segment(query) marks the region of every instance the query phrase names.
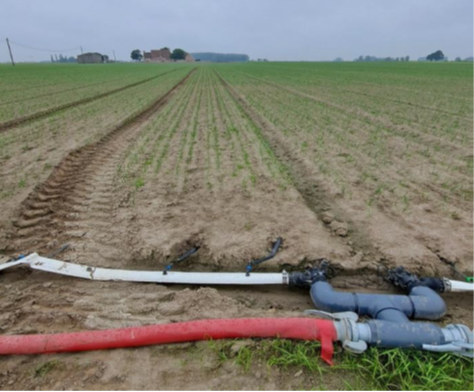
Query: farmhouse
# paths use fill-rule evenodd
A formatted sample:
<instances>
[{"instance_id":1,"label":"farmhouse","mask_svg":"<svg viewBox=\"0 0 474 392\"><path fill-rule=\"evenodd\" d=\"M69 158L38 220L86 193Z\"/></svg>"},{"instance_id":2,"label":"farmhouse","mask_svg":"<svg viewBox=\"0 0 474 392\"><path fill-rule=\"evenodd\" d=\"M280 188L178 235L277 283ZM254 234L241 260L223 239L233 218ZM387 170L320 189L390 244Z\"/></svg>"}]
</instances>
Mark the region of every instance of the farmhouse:
<instances>
[{"instance_id":1,"label":"farmhouse","mask_svg":"<svg viewBox=\"0 0 474 392\"><path fill-rule=\"evenodd\" d=\"M159 50L152 50L149 52L143 51L145 63L146 62L167 62L171 61L171 53L169 49L165 47Z\"/></svg>"},{"instance_id":2,"label":"farmhouse","mask_svg":"<svg viewBox=\"0 0 474 392\"><path fill-rule=\"evenodd\" d=\"M78 55L77 59L78 63L84 64L101 63L106 63L110 60L109 59L107 55L103 55L99 53L83 53L85 54Z\"/></svg>"},{"instance_id":3,"label":"farmhouse","mask_svg":"<svg viewBox=\"0 0 474 392\"><path fill-rule=\"evenodd\" d=\"M159 50L152 50L149 52L143 51L143 58L145 62L169 62L173 61L171 57L171 52L169 48L165 47ZM186 52L186 56L184 60L178 60L180 61L191 62L195 62L194 58L191 54L187 53Z\"/></svg>"}]
</instances>

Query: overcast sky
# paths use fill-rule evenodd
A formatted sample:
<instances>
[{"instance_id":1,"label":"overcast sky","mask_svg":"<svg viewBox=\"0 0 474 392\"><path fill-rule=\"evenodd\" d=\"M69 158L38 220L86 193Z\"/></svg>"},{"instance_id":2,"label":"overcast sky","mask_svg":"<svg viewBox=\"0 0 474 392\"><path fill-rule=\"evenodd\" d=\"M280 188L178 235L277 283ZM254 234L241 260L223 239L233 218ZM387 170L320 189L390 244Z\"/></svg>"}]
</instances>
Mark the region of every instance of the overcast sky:
<instances>
[{"instance_id":1,"label":"overcast sky","mask_svg":"<svg viewBox=\"0 0 474 392\"><path fill-rule=\"evenodd\" d=\"M118 60L129 60L131 49L145 50L167 46L173 48L180 47L189 52L205 51L248 54L252 59L265 58L272 60L305 60L310 61L331 60L337 57L352 60L360 55L390 56L396 57L409 55L413 60L439 49L451 58L473 56L473 0L172 0L0 0L0 62L9 61L5 38L10 38L16 61L49 60L50 53L21 47L17 44L43 49L62 50L64 55L78 55L78 50L64 51L82 46L87 51L97 51L111 56L114 49Z\"/></svg>"}]
</instances>

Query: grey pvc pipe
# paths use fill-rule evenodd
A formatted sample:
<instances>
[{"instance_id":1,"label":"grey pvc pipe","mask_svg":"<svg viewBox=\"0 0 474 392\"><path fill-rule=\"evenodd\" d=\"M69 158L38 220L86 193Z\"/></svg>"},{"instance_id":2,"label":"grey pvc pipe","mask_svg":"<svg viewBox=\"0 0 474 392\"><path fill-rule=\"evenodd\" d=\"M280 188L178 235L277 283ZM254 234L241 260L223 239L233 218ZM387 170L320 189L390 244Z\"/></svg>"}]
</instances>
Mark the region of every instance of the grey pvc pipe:
<instances>
[{"instance_id":1,"label":"grey pvc pipe","mask_svg":"<svg viewBox=\"0 0 474 392\"><path fill-rule=\"evenodd\" d=\"M332 313L340 317L346 312L354 312L360 315L369 316L373 318L366 323L357 323L352 319L343 317L335 324L338 332L338 340L342 341L345 348L357 353L363 352L368 345L384 348L414 348L434 351L455 352L465 356L472 357L473 333L467 326L459 324L442 328L434 324L423 322L411 322L409 318L439 319L446 312L446 305L439 295L430 288L422 286L413 287L408 295L360 294L335 291L331 285L323 280L313 284L310 291L312 300L317 308Z\"/></svg>"},{"instance_id":2,"label":"grey pvc pipe","mask_svg":"<svg viewBox=\"0 0 474 392\"><path fill-rule=\"evenodd\" d=\"M406 322L396 322L381 320L370 320L366 323L370 326L371 334L370 345L386 348L416 348L421 349L424 344L435 345L441 345L446 344L445 337L441 328L434 324L423 322L411 322L407 320Z\"/></svg>"},{"instance_id":3,"label":"grey pvc pipe","mask_svg":"<svg viewBox=\"0 0 474 392\"><path fill-rule=\"evenodd\" d=\"M420 286L413 288L408 295L366 294L338 292L327 282L320 281L313 284L310 291L311 298L316 308L333 313L351 311L361 315L369 316L375 319L384 319L390 321L403 322L410 318L436 320L442 317L446 311L446 305L440 296L429 288ZM389 312L390 309L395 310L395 312Z\"/></svg>"}]
</instances>

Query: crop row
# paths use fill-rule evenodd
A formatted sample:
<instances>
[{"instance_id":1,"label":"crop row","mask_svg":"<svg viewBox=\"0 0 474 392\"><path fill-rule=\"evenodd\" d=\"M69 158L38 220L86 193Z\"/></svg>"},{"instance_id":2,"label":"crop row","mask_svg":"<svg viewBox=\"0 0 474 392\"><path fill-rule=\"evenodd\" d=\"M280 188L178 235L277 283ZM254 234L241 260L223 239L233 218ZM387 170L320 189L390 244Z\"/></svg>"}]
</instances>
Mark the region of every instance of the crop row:
<instances>
[{"instance_id":1,"label":"crop row","mask_svg":"<svg viewBox=\"0 0 474 392\"><path fill-rule=\"evenodd\" d=\"M233 99L220 83L215 73L208 67L201 67L183 91L144 129L139 138L130 148L128 156L121 170L130 183L140 187L158 175L161 182L167 178L172 186L180 191L185 191L189 175L196 167L203 168L202 175L192 175L193 181L198 179L211 189L225 187L227 181L234 182L239 181L244 189L255 185L260 176L274 179L283 186L286 182L283 169L263 137L259 128L249 120Z\"/></svg>"}]
</instances>

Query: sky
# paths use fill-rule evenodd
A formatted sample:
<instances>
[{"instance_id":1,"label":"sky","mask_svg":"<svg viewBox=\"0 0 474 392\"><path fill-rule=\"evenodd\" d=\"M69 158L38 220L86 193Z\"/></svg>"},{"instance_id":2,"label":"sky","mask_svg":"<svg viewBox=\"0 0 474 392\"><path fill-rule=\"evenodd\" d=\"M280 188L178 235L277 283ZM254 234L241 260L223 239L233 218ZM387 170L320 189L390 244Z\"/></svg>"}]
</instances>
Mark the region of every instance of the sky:
<instances>
[{"instance_id":1,"label":"sky","mask_svg":"<svg viewBox=\"0 0 474 392\"><path fill-rule=\"evenodd\" d=\"M49 60L51 52L76 57L82 45L84 51L100 52L113 58L113 50L118 60L129 61L132 49L149 50L163 47L182 48L189 53L202 51L248 54L251 59L264 58L274 61L325 61L341 57L345 60L352 60L361 55L373 55L379 57L399 57L409 55L413 60L440 49L451 59L473 56L473 0L172 0L0 0L0 62L10 61L5 38L10 38L15 61L34 61Z\"/></svg>"}]
</instances>

